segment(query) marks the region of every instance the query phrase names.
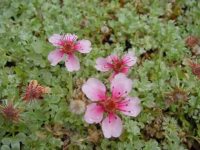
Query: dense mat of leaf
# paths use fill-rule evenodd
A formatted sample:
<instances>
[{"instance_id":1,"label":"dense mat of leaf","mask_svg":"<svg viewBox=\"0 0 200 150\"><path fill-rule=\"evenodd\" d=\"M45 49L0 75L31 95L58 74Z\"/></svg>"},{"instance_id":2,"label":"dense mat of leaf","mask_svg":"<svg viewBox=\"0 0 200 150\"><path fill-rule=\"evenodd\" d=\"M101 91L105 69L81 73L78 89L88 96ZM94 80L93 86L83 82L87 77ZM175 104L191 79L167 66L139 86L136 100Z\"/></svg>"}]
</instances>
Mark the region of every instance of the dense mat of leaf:
<instances>
[{"instance_id":1,"label":"dense mat of leaf","mask_svg":"<svg viewBox=\"0 0 200 150\"><path fill-rule=\"evenodd\" d=\"M189 65L185 64L185 60L192 60L199 61L199 57L192 55L191 50L185 46L185 38L190 35L200 36L200 2L197 0L178 0L174 1L156 0L118 0L111 1L87 0L83 1L73 0L34 0L30 1L24 0L19 1L11 0L0 0L0 53L1 57L0 66L0 102L3 106L7 101L13 101L14 105L22 110L20 122L16 123L7 122L0 114L0 146L2 150L35 149L105 149L125 149L136 150L175 149L179 150L186 149L200 149L200 80L193 74ZM109 74L100 74L94 67L95 59L100 56L105 57L111 53L115 53L122 54L128 50L134 50L138 58L137 65L135 65L129 75L134 81L134 86L131 95L138 96L142 101L142 105L143 109L140 115L136 118L123 117L124 121L124 131L121 137L116 139L104 139L98 125L89 125L85 123L81 115L76 115L71 112L68 105L73 98L73 91L82 85L76 84L76 80L85 80L92 76L105 81ZM86 38L92 42L93 51L86 56L81 57L81 71L72 73L67 72L63 62L53 68L47 60L48 53L55 48L49 44L47 38L55 33L75 33L81 38ZM21 97L28 82L33 79L51 88L51 94L45 96L44 100L28 104L24 103ZM172 98L173 103L167 104L168 97ZM177 92L177 88L182 91L182 96ZM106 26L109 31L107 32L102 31Z\"/></svg>"}]
</instances>

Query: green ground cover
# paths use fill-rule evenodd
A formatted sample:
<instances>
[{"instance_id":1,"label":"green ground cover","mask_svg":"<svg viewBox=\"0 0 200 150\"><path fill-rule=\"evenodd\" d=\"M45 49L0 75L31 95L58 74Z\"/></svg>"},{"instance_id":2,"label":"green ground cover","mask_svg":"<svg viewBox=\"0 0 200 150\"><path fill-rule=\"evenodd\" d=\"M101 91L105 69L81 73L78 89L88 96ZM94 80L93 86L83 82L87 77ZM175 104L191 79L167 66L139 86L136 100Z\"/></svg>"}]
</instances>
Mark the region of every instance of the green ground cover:
<instances>
[{"instance_id":1,"label":"green ground cover","mask_svg":"<svg viewBox=\"0 0 200 150\"><path fill-rule=\"evenodd\" d=\"M200 49L197 41L195 49L185 42L188 36L200 37L200 1L196 0L109 0L72 0L0 0L0 105L0 150L27 150L31 149L40 150L69 149L73 150L80 149L86 150L95 149L143 150L182 150L187 149L200 150L200 84L198 66L191 66L190 62L200 63L198 53ZM96 58L105 57L114 53L122 55L128 51L134 51L138 59L137 64L133 66L129 73L129 78L133 79L133 88L130 95L140 97L142 108L141 114L134 118L120 115L123 120L123 134L118 138L104 139L100 125L86 123L83 118L84 113L78 115L70 106L73 101L79 100L84 102L83 106L88 101L81 90L82 84L90 77L98 78L109 86L108 79L110 73L101 73L94 68ZM81 64L81 69L76 72L68 72L62 62L55 66L51 66L47 58L48 54L55 48L48 41L49 36L55 34L74 33L78 35L80 39L89 39L92 44L92 51L86 55L78 54ZM31 80L37 80L39 84L51 88L51 93L45 95L42 100L25 103L22 98L25 92L26 87ZM10 102L20 111L18 121L14 122L6 119L1 110Z\"/></svg>"}]
</instances>

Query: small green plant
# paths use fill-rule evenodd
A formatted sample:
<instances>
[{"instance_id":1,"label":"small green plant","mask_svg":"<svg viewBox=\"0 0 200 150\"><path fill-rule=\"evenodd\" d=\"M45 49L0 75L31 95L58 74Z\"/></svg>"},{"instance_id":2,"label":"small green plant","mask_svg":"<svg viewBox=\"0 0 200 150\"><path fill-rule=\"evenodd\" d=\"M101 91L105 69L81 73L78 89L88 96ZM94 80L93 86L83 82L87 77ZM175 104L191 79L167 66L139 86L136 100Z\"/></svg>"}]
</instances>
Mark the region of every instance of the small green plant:
<instances>
[{"instance_id":1,"label":"small green plant","mask_svg":"<svg viewBox=\"0 0 200 150\"><path fill-rule=\"evenodd\" d=\"M1 57L0 66L0 149L4 150L35 149L47 150L52 149L69 149L73 150L84 149L122 149L138 150L142 149L149 150L162 149L166 150L173 149L200 149L200 118L199 69L200 5L199 1L178 0L174 1L154 0L133 0L95 1L45 0L20 1L10 0L0 0L0 53ZM118 73L122 70L126 72L129 78L133 80L133 87L129 94L130 97L139 97L142 110L138 116L134 118L117 114L123 121L123 128L118 136L107 139L101 129L101 124L88 124L84 119L84 113L90 105L87 94L81 89L91 77L101 80L107 87L112 81L116 72ZM50 37L56 33L53 37L63 36L67 33L75 33L80 39L69 39L70 43L54 43ZM102 65L111 72L100 73L98 70L102 71L102 66L98 66L101 61L96 58L104 59L111 54L119 57L110 63ZM124 65L120 60L129 52L133 53L137 60L132 68L128 65ZM104 115L115 110L116 105L111 99L108 103L101 103L107 110ZM54 47L56 47L56 60L52 56ZM77 52L74 56L75 50L86 54L81 54ZM114 76L110 75L113 70ZM53 43L52 47L49 41Z\"/></svg>"}]
</instances>

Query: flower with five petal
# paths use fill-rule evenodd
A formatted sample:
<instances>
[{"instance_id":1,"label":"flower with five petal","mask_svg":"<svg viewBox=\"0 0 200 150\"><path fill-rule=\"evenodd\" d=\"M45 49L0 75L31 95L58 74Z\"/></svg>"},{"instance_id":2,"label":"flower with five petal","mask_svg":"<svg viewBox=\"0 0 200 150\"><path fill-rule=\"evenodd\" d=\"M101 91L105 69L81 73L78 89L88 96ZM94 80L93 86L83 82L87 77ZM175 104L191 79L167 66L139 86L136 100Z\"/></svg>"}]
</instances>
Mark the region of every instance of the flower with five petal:
<instances>
[{"instance_id":1,"label":"flower with five petal","mask_svg":"<svg viewBox=\"0 0 200 150\"><path fill-rule=\"evenodd\" d=\"M96 64L95 68L100 71L104 72L112 70L113 72L112 77L111 75L111 80L116 74L121 73L127 74L130 67L131 67L136 63L137 59L137 57L133 54L135 53L129 52L126 54L121 58L120 58L116 55L114 54L109 56L105 58L99 57L101 58L97 58L96 63Z\"/></svg>"},{"instance_id":2,"label":"flower with five petal","mask_svg":"<svg viewBox=\"0 0 200 150\"><path fill-rule=\"evenodd\" d=\"M91 42L88 40L77 40L78 37L76 35L72 34L63 34L65 35L54 34L49 38L49 42L53 44L53 45L57 47L54 51L50 52L48 56L48 60L49 60L52 66L53 66L57 65L60 61L64 60L65 61L65 65L68 71L70 72L74 71L78 71L80 68L80 64L79 60L75 55L76 52L85 53L89 53L91 50Z\"/></svg>"},{"instance_id":3,"label":"flower with five petal","mask_svg":"<svg viewBox=\"0 0 200 150\"><path fill-rule=\"evenodd\" d=\"M114 137L118 137L121 135L122 131L122 122L120 118L116 113L120 112L126 115L135 117L140 113L141 109L140 102L139 98L135 97L129 97L128 95L132 88L132 80L126 77L126 75L122 73L119 74L117 74L111 82L111 93L109 96L106 92L106 88L104 84L100 81L94 78L90 78L82 87L82 90L84 93L93 103L89 104L87 107L84 117L85 121L89 123L89 124L96 123L101 123L102 128L104 136L107 138ZM104 119L104 113L106 117Z\"/></svg>"}]
</instances>

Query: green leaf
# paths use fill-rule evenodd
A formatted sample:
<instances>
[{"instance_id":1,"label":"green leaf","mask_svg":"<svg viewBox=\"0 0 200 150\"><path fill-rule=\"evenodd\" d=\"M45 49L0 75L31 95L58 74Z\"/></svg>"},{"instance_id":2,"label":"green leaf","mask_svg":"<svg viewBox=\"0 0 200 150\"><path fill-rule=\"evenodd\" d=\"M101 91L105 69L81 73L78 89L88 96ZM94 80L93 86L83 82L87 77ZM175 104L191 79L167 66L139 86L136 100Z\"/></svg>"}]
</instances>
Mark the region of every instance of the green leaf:
<instances>
[{"instance_id":1,"label":"green leaf","mask_svg":"<svg viewBox=\"0 0 200 150\"><path fill-rule=\"evenodd\" d=\"M2 145L1 148L0 146L1 150L11 150L9 146L7 145Z\"/></svg>"}]
</instances>

